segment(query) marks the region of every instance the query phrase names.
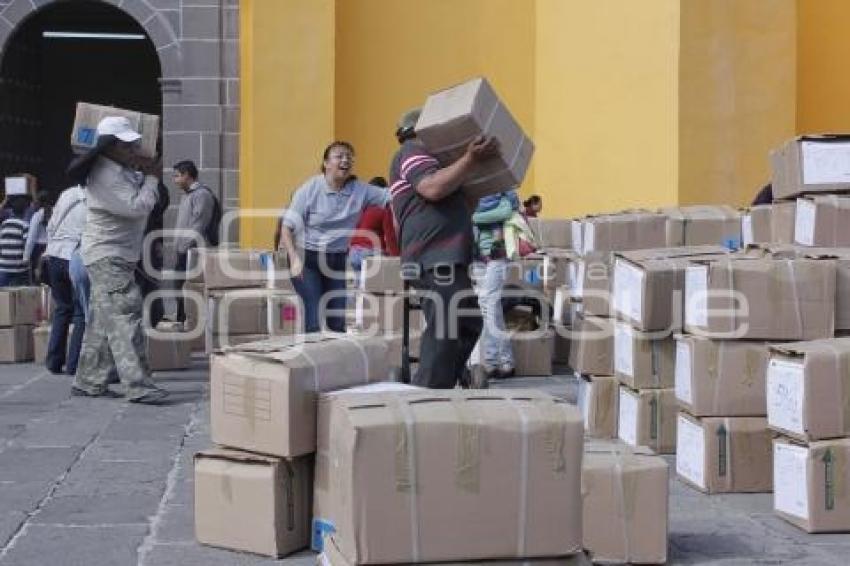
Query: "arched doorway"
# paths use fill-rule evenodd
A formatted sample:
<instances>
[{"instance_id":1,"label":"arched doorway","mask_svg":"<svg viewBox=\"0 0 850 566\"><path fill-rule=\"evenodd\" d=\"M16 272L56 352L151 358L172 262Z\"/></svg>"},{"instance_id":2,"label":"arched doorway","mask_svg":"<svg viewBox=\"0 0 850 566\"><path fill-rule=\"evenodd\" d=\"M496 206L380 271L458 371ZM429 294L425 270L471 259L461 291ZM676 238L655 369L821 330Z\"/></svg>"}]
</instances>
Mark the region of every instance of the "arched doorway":
<instances>
[{"instance_id":1,"label":"arched doorway","mask_svg":"<svg viewBox=\"0 0 850 566\"><path fill-rule=\"evenodd\" d=\"M76 103L82 101L115 106L162 115L161 67L156 48L144 29L130 16L114 6L95 0L70 0L51 4L32 14L17 27L0 55L0 176L24 172L36 174L41 188L57 193L66 186L65 170L71 157L69 141Z\"/></svg>"}]
</instances>

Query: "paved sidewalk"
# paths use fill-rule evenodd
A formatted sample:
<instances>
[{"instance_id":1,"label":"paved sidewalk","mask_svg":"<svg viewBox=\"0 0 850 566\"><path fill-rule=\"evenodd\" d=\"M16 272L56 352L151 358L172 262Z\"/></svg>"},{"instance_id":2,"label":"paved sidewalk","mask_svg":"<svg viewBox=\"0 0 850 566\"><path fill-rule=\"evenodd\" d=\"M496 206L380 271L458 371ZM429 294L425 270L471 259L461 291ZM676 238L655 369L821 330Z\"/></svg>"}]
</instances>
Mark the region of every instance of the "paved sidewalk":
<instances>
[{"instance_id":1,"label":"paved sidewalk","mask_svg":"<svg viewBox=\"0 0 850 566\"><path fill-rule=\"evenodd\" d=\"M283 564L300 566L315 563L310 552L280 562L201 546L194 542L192 454L209 446L208 373L205 360L198 358L190 371L158 374L159 380L172 394L167 405L156 407L129 405L121 401L69 397L70 379L51 375L33 365L0 366L0 566L97 566L102 565L195 566ZM772 515L770 495L704 496L671 479L670 564L847 564L850 560L850 535L807 535ZM539 387L571 399L575 394L575 381L568 377L514 379L509 385Z\"/></svg>"}]
</instances>

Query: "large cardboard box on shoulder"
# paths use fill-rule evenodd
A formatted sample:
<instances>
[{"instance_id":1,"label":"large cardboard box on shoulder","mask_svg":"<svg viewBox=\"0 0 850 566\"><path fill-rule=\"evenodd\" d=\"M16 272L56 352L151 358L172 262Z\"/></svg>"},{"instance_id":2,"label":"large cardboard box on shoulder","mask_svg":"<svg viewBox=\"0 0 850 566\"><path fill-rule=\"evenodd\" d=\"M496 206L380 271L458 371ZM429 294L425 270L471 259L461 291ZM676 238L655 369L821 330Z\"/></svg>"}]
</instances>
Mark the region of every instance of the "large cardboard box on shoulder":
<instances>
[{"instance_id":1,"label":"large cardboard box on shoulder","mask_svg":"<svg viewBox=\"0 0 850 566\"><path fill-rule=\"evenodd\" d=\"M618 318L627 321L639 330L673 332L681 329L684 300L685 271L690 262L699 260L710 261L729 256L728 250L718 246L694 246L687 247L652 249L618 253L614 259L612 275L612 300L614 313Z\"/></svg>"},{"instance_id":2,"label":"large cardboard box on shoulder","mask_svg":"<svg viewBox=\"0 0 850 566\"><path fill-rule=\"evenodd\" d=\"M764 243L789 244L794 243L796 214L796 201L789 201L770 204L753 206L741 216L742 243L745 247L755 244Z\"/></svg>"},{"instance_id":3,"label":"large cardboard box on shoulder","mask_svg":"<svg viewBox=\"0 0 850 566\"><path fill-rule=\"evenodd\" d=\"M678 410L673 389L653 389L635 390L622 385L619 390L618 407L618 438L631 446L647 446L659 454L673 454L676 450L676 426Z\"/></svg>"},{"instance_id":4,"label":"large cardboard box on shoulder","mask_svg":"<svg viewBox=\"0 0 850 566\"><path fill-rule=\"evenodd\" d=\"M383 338L347 334L318 333L289 337L282 337L232 347L212 356L210 393L211 413L211 439L217 444L282 457L294 457L315 452L317 395L321 392L385 380L389 374L386 343Z\"/></svg>"},{"instance_id":5,"label":"large cardboard box on shoulder","mask_svg":"<svg viewBox=\"0 0 850 566\"><path fill-rule=\"evenodd\" d=\"M0 328L0 363L19 363L32 361L34 356L33 347L33 325L18 325L13 327Z\"/></svg>"},{"instance_id":6,"label":"large cardboard box on shoulder","mask_svg":"<svg viewBox=\"0 0 850 566\"><path fill-rule=\"evenodd\" d=\"M618 402L619 398L619 382L615 376L584 376L578 375L579 383L577 398L577 404L583 416L585 431L588 436L595 438L612 439L617 437Z\"/></svg>"},{"instance_id":7,"label":"large cardboard box on shoulder","mask_svg":"<svg viewBox=\"0 0 850 566\"><path fill-rule=\"evenodd\" d=\"M763 416L768 413L765 395L765 380L769 355L769 346L766 342L744 341L720 341L692 335L677 335L675 359L675 393L679 405L690 414L698 417L711 416L717 417L732 416Z\"/></svg>"},{"instance_id":8,"label":"large cardboard box on shoulder","mask_svg":"<svg viewBox=\"0 0 850 566\"><path fill-rule=\"evenodd\" d=\"M723 339L791 340L812 340L834 336L834 312L836 296L836 266L833 260L727 258L710 262L695 262L687 268L685 287L685 329L688 333Z\"/></svg>"},{"instance_id":9,"label":"large cardboard box on shoulder","mask_svg":"<svg viewBox=\"0 0 850 566\"><path fill-rule=\"evenodd\" d=\"M678 477L690 485L706 493L750 493L769 492L773 490L772 466L772 435L764 417L716 417L696 418L682 412L678 415L676 467Z\"/></svg>"},{"instance_id":10,"label":"large cardboard box on shoulder","mask_svg":"<svg viewBox=\"0 0 850 566\"><path fill-rule=\"evenodd\" d=\"M613 443L594 442L586 446L582 471L583 527L583 544L594 563L611 564L664 564L667 558L668 532L669 469L665 460L644 448L635 448Z\"/></svg>"},{"instance_id":11,"label":"large cardboard box on shoulder","mask_svg":"<svg viewBox=\"0 0 850 566\"><path fill-rule=\"evenodd\" d=\"M850 532L850 490L846 489L848 474L847 464L850 460L850 438L820 441L804 444L779 436L773 442L774 510L779 516L809 533Z\"/></svg>"},{"instance_id":12,"label":"large cardboard box on shoulder","mask_svg":"<svg viewBox=\"0 0 850 566\"><path fill-rule=\"evenodd\" d=\"M664 389L673 387L675 383L675 343L671 335L645 333L635 329L625 322L617 321L614 327L614 371L620 382L634 389Z\"/></svg>"},{"instance_id":13,"label":"large cardboard box on shoulder","mask_svg":"<svg viewBox=\"0 0 850 566\"><path fill-rule=\"evenodd\" d=\"M731 206L723 205L694 205L681 207L665 207L660 209L661 213L667 215L666 246L671 247L709 245L726 247L732 249L740 247L741 243L741 213Z\"/></svg>"},{"instance_id":14,"label":"large cardboard box on shoulder","mask_svg":"<svg viewBox=\"0 0 850 566\"><path fill-rule=\"evenodd\" d=\"M196 538L202 544L265 555L278 558L303 549L310 545L313 457L308 456L292 459L285 459L226 449L212 449L195 454L194 460L194 509Z\"/></svg>"},{"instance_id":15,"label":"large cardboard box on shoulder","mask_svg":"<svg viewBox=\"0 0 850 566\"><path fill-rule=\"evenodd\" d=\"M558 219L528 218L528 223L541 247L545 249L549 248L568 249L572 248L572 219Z\"/></svg>"},{"instance_id":16,"label":"large cardboard box on shoulder","mask_svg":"<svg viewBox=\"0 0 850 566\"><path fill-rule=\"evenodd\" d=\"M97 139L96 131L98 123L106 117L120 117L127 118L132 126L142 137L138 144L138 153L144 157L152 158L157 155L157 144L159 136L160 122L159 116L146 114L140 112L82 102L77 102L76 113L71 135L71 146L76 151L86 151L95 147Z\"/></svg>"},{"instance_id":17,"label":"large cardboard box on shoulder","mask_svg":"<svg viewBox=\"0 0 850 566\"><path fill-rule=\"evenodd\" d=\"M833 193L850 191L850 135L804 135L791 139L770 154L772 174L772 188L774 200L785 200L802 194L817 193Z\"/></svg>"},{"instance_id":18,"label":"large cardboard box on shoulder","mask_svg":"<svg viewBox=\"0 0 850 566\"><path fill-rule=\"evenodd\" d=\"M41 287L7 287L0 290L0 327L5 327L21 325L33 325L37 323L41 304Z\"/></svg>"},{"instance_id":19,"label":"large cardboard box on shoulder","mask_svg":"<svg viewBox=\"0 0 850 566\"><path fill-rule=\"evenodd\" d=\"M662 214L646 211L628 211L626 212L589 216L573 221L573 233L572 237L574 250L582 256L592 252L621 251L666 247L666 227L667 217Z\"/></svg>"},{"instance_id":20,"label":"large cardboard box on shoulder","mask_svg":"<svg viewBox=\"0 0 850 566\"><path fill-rule=\"evenodd\" d=\"M469 144L480 135L495 137L499 143L498 155L479 163L464 184L464 190L467 194L481 196L501 192L521 184L529 167L534 150L533 144L496 94L489 82L483 78L477 78L430 95L423 106L416 128L416 136L444 166L452 164L464 154Z\"/></svg>"},{"instance_id":21,"label":"large cardboard box on shoulder","mask_svg":"<svg viewBox=\"0 0 850 566\"><path fill-rule=\"evenodd\" d=\"M325 541L331 541L350 564L393 564L566 556L581 552L581 467L583 438L581 418L575 407L536 390L475 391L455 390L415 392L351 393L343 391L321 397L315 482L314 519L332 527Z\"/></svg>"},{"instance_id":22,"label":"large cardboard box on shoulder","mask_svg":"<svg viewBox=\"0 0 850 566\"><path fill-rule=\"evenodd\" d=\"M772 345L766 380L767 415L769 426L778 432L805 442L817 440L850 436L850 382L847 378L850 373L850 338L835 338L815 341Z\"/></svg>"},{"instance_id":23,"label":"large cardboard box on shoulder","mask_svg":"<svg viewBox=\"0 0 850 566\"><path fill-rule=\"evenodd\" d=\"M578 316L571 334L572 339L570 350L570 367L578 373L586 375L614 375L614 323L613 319L589 316Z\"/></svg>"},{"instance_id":24,"label":"large cardboard box on shoulder","mask_svg":"<svg viewBox=\"0 0 850 566\"><path fill-rule=\"evenodd\" d=\"M850 197L834 195L816 195L797 199L795 219L795 243L807 246L837 247L850 246Z\"/></svg>"}]
</instances>

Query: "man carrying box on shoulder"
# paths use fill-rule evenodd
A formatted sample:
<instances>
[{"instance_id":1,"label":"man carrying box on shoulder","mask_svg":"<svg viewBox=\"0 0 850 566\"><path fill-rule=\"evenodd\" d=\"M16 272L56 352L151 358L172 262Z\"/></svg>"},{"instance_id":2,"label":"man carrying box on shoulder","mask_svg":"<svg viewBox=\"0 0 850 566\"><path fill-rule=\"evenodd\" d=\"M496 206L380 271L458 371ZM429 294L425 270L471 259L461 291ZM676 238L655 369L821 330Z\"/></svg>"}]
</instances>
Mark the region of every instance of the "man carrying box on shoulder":
<instances>
[{"instance_id":1,"label":"man carrying box on shoulder","mask_svg":"<svg viewBox=\"0 0 850 566\"><path fill-rule=\"evenodd\" d=\"M470 144L463 156L449 166L442 167L416 138L415 127L421 110L417 109L406 112L399 122L396 135L401 145L390 166L392 208L398 227L403 273L416 272L411 284L422 297L422 306L427 325L422 337L420 363L412 382L416 385L433 388L453 388L458 383L465 386L486 387L486 375L481 365L466 371L466 363L481 332L481 319L471 284L469 269L472 258L473 236L471 216L477 205L477 199L466 197L461 188L474 165L498 153L498 143L495 139L480 137Z\"/></svg>"}]
</instances>

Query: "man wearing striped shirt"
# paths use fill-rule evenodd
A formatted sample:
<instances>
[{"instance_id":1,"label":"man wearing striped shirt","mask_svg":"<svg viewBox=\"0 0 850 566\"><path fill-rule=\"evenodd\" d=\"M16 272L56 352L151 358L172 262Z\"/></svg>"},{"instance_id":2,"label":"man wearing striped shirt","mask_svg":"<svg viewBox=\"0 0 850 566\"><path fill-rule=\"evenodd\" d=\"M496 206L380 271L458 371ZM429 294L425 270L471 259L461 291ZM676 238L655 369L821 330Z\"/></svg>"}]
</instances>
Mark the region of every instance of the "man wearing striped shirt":
<instances>
[{"instance_id":1,"label":"man wearing striped shirt","mask_svg":"<svg viewBox=\"0 0 850 566\"><path fill-rule=\"evenodd\" d=\"M481 319L471 284L469 268L472 258L473 234L471 216L477 205L477 199L467 197L462 190L463 184L477 162L488 159L499 151L496 139L481 137L471 142L462 158L443 168L415 136L415 127L420 110L412 110L404 115L398 125L396 135L401 145L391 164L391 201L399 232L402 265L406 274L417 273L411 284L422 297L422 306L427 325L422 337L419 369L412 380L415 385L433 388L453 388L457 384L474 387L487 386L482 367L474 367L470 375L466 373L466 363L481 332Z\"/></svg>"},{"instance_id":2,"label":"man wearing striped shirt","mask_svg":"<svg viewBox=\"0 0 850 566\"><path fill-rule=\"evenodd\" d=\"M9 205L12 212L11 216L0 224L0 287L21 286L29 284L29 263L25 256L25 246L28 232L29 224L24 218L29 202L28 196L16 196L10 198Z\"/></svg>"}]
</instances>

